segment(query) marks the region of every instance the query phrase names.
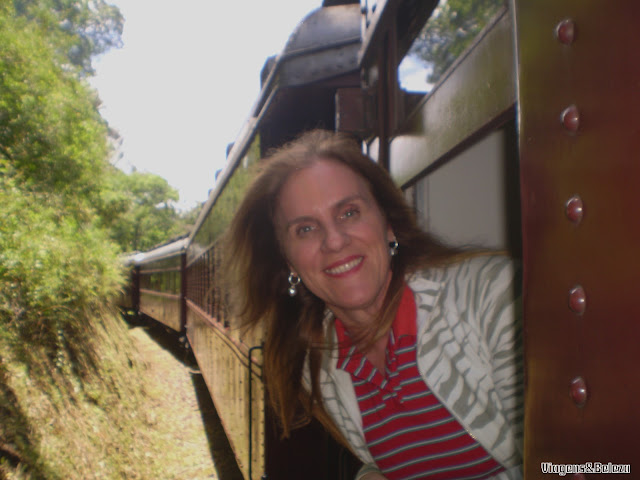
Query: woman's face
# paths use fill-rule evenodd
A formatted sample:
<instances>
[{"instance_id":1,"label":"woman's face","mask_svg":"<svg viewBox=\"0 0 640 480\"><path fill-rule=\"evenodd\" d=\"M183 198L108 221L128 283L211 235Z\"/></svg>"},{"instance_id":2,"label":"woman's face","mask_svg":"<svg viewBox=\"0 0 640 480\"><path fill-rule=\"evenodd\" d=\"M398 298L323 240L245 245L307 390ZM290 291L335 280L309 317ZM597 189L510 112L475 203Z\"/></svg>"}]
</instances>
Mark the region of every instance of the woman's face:
<instances>
[{"instance_id":1,"label":"woman's face","mask_svg":"<svg viewBox=\"0 0 640 480\"><path fill-rule=\"evenodd\" d=\"M355 320L360 312L375 315L381 307L391 276L389 248L387 244L395 238L364 179L343 164L322 157L309 166L292 174L281 189L277 202L275 216L278 237L291 270L299 276L306 287L317 296L343 321Z\"/></svg>"}]
</instances>

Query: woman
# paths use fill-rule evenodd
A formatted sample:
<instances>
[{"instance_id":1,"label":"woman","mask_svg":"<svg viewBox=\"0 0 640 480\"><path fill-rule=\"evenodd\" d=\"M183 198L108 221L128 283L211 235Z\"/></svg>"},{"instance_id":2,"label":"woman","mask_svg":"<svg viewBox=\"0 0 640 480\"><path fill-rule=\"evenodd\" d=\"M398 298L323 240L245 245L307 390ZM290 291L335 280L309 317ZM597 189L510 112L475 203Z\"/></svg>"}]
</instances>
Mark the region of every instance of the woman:
<instances>
[{"instance_id":1,"label":"woman","mask_svg":"<svg viewBox=\"0 0 640 480\"><path fill-rule=\"evenodd\" d=\"M282 423L284 434L313 414L364 462L358 480L425 478L521 478L520 446L522 411L522 387L514 271L511 263L503 257L464 253L441 245L419 229L412 212L386 172L362 153L357 143L347 136L323 131L309 132L270 156L245 196L229 229L227 248L227 270L238 314L247 326L265 325L265 374L270 400Z\"/></svg>"}]
</instances>

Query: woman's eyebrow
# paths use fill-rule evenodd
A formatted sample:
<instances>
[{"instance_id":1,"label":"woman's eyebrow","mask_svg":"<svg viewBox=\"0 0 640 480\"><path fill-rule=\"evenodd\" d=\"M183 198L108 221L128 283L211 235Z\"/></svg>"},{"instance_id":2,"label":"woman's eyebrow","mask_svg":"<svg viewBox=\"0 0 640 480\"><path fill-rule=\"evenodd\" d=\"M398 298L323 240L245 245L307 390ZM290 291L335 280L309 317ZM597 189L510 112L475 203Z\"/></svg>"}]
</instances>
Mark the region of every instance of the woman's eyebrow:
<instances>
[{"instance_id":1,"label":"woman's eyebrow","mask_svg":"<svg viewBox=\"0 0 640 480\"><path fill-rule=\"evenodd\" d=\"M354 194L346 197L340 200L334 204L331 208L333 211L338 210L347 204L356 200L360 200L364 202L365 200L363 196L359 194ZM296 217L288 221L284 226L285 230L289 230L290 227L296 224L304 222L316 222L316 220L313 216L304 215Z\"/></svg>"},{"instance_id":2,"label":"woman's eyebrow","mask_svg":"<svg viewBox=\"0 0 640 480\"><path fill-rule=\"evenodd\" d=\"M354 194L344 198L336 203L333 208L335 209L339 209L345 205L355 200L360 200L365 201L364 197L362 195L358 194Z\"/></svg>"}]
</instances>

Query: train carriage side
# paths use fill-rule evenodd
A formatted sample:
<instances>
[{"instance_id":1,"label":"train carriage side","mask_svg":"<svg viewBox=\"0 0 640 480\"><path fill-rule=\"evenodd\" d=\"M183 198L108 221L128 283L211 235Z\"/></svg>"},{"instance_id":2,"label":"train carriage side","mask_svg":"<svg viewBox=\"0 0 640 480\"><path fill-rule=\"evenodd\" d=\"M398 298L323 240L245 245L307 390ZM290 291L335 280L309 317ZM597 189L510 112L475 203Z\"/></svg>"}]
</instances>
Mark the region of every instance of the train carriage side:
<instances>
[{"instance_id":1,"label":"train carriage side","mask_svg":"<svg viewBox=\"0 0 640 480\"><path fill-rule=\"evenodd\" d=\"M136 269L137 285L138 289L137 296L138 312L147 316L178 332L183 332L185 317L183 295L184 282L183 277L183 272L186 256L187 237L178 240L146 252L135 255L133 259Z\"/></svg>"},{"instance_id":2,"label":"train carriage side","mask_svg":"<svg viewBox=\"0 0 640 480\"><path fill-rule=\"evenodd\" d=\"M243 128L228 154L228 165L219 177L192 233L187 253L187 335L245 479L267 478L300 479L354 478L350 464L332 440L315 423L294 431L290 439L282 441L274 419L266 406L265 389L262 378L262 331L241 332L235 319L228 314L225 304L226 292L221 290L217 276L224 253L217 245L250 179L248 167L257 162L270 148L279 146L303 131L314 127L335 128L335 95L338 88L357 88L359 84L357 57L360 45L360 11L358 5L337 5L318 9L305 18L292 34L281 54L267 61L262 73L262 90Z\"/></svg>"},{"instance_id":3,"label":"train carriage side","mask_svg":"<svg viewBox=\"0 0 640 480\"><path fill-rule=\"evenodd\" d=\"M633 55L640 42L633 25L640 12L637 2L623 1L613 9L603 3L568 0L465 2L478 7L476 19L452 15L451 2L432 0L363 0L363 45L360 56L363 84L360 103L372 105L373 117L354 126L365 130L365 149L387 168L417 209L425 228L451 243L504 249L523 262L524 357L524 445L525 479L544 478L541 464L580 465L597 462L629 466L635 458L640 415L634 405L640 386L633 369L640 359L636 344L639 337L637 289L640 266L636 247L640 242L640 229L632 217L640 208L635 186L639 178L637 120L640 65ZM416 65L423 66L428 85L416 87L409 78ZM460 49L459 38L473 31L469 43ZM575 478L592 478L587 470Z\"/></svg>"}]
</instances>

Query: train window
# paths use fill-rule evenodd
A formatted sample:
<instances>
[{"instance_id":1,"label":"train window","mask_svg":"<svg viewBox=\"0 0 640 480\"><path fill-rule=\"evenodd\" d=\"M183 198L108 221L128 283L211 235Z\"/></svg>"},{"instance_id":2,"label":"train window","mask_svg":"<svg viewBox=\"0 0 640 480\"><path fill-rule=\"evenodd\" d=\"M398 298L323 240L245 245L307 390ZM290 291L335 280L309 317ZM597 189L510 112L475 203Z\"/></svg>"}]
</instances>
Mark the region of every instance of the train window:
<instances>
[{"instance_id":1,"label":"train window","mask_svg":"<svg viewBox=\"0 0 640 480\"><path fill-rule=\"evenodd\" d=\"M207 253L207 268L209 276L208 278L207 295L207 311L211 317L215 317L215 303L214 292L216 272L214 260L215 258L215 254L214 247L211 247Z\"/></svg>"},{"instance_id":2,"label":"train window","mask_svg":"<svg viewBox=\"0 0 640 480\"><path fill-rule=\"evenodd\" d=\"M471 43L487 24L492 17L506 4L506 0L440 0L429 19L418 34L398 67L398 80L401 88L408 92L428 94L433 87L458 57Z\"/></svg>"},{"instance_id":3,"label":"train window","mask_svg":"<svg viewBox=\"0 0 640 480\"><path fill-rule=\"evenodd\" d=\"M208 281L206 297L206 310L210 317L216 319L215 308L215 296L216 280L215 255L215 247L211 246L207 252L207 261Z\"/></svg>"},{"instance_id":4,"label":"train window","mask_svg":"<svg viewBox=\"0 0 640 480\"><path fill-rule=\"evenodd\" d=\"M511 121L501 128L490 133L417 182L412 189L417 213L422 227L447 243L458 246L470 246L508 251L514 257L521 257L521 230L518 158L515 121Z\"/></svg>"}]
</instances>

